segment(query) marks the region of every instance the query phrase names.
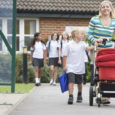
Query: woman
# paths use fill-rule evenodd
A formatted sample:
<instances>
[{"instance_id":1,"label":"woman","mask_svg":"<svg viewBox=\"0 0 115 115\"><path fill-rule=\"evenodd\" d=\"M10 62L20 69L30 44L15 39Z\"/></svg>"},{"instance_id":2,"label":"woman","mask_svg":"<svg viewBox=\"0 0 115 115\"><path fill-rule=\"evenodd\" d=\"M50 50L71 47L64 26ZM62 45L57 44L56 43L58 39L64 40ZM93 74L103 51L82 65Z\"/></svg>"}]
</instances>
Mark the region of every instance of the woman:
<instances>
[{"instance_id":1,"label":"woman","mask_svg":"<svg viewBox=\"0 0 115 115\"><path fill-rule=\"evenodd\" d=\"M61 55L60 57L61 53L60 55L61 51L60 53L60 47L58 39L59 39L59 35L55 32L51 35L51 40L48 41L46 45L46 46L48 53L49 59L50 73L50 85L56 86L57 73L57 69L58 63L61 64Z\"/></svg>"},{"instance_id":2,"label":"woman","mask_svg":"<svg viewBox=\"0 0 115 115\"><path fill-rule=\"evenodd\" d=\"M107 0L105 0L101 2L99 10L99 15L94 17L90 20L89 27L89 37L88 37L91 41L93 45L95 44L96 46L104 48L113 48L114 46L113 42L111 41L113 33L113 32L115 29L115 11L113 7L111 2ZM108 98L103 98L103 104L109 104L110 102ZM106 44L107 45L102 44L103 38L106 38L107 39Z\"/></svg>"}]
</instances>

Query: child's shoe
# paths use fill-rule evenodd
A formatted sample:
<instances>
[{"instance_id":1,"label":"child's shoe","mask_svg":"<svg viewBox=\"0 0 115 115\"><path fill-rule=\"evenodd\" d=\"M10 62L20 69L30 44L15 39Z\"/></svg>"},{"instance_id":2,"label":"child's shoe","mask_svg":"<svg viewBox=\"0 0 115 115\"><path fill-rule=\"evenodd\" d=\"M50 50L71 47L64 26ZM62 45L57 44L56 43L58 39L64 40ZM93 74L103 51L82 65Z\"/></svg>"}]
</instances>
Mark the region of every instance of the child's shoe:
<instances>
[{"instance_id":1,"label":"child's shoe","mask_svg":"<svg viewBox=\"0 0 115 115\"><path fill-rule=\"evenodd\" d=\"M73 95L69 95L68 104L73 104Z\"/></svg>"},{"instance_id":2,"label":"child's shoe","mask_svg":"<svg viewBox=\"0 0 115 115\"><path fill-rule=\"evenodd\" d=\"M75 102L81 103L82 101L82 96L78 96L77 99L77 101Z\"/></svg>"},{"instance_id":3,"label":"child's shoe","mask_svg":"<svg viewBox=\"0 0 115 115\"><path fill-rule=\"evenodd\" d=\"M53 79L50 80L50 85L53 85Z\"/></svg>"},{"instance_id":4,"label":"child's shoe","mask_svg":"<svg viewBox=\"0 0 115 115\"><path fill-rule=\"evenodd\" d=\"M39 81L38 83L35 83L36 86L40 86L41 85Z\"/></svg>"},{"instance_id":5,"label":"child's shoe","mask_svg":"<svg viewBox=\"0 0 115 115\"><path fill-rule=\"evenodd\" d=\"M53 82L53 86L56 86L56 82Z\"/></svg>"}]
</instances>

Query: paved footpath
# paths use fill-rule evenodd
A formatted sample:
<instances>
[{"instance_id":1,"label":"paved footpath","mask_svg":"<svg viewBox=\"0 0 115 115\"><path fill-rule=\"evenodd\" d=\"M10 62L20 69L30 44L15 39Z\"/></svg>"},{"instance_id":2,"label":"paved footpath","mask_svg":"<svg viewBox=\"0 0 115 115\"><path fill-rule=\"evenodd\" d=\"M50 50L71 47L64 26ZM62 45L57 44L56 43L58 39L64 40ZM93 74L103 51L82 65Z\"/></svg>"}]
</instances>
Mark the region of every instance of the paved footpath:
<instances>
[{"instance_id":1,"label":"paved footpath","mask_svg":"<svg viewBox=\"0 0 115 115\"><path fill-rule=\"evenodd\" d=\"M74 103L73 105L69 105L67 104L68 96L68 92L66 92L63 94L61 93L59 84L56 86L51 86L48 84L43 84L39 87L37 87L33 89L33 90L13 111L8 114L11 115L114 115L115 113L115 99L111 99L112 103L108 106L107 105L105 106L102 105L100 108L98 108L96 103L95 102L93 107L90 107L88 102L89 98L89 84L85 85L83 89L83 102L81 103L76 103L77 89L75 85L74 90Z\"/></svg>"}]
</instances>

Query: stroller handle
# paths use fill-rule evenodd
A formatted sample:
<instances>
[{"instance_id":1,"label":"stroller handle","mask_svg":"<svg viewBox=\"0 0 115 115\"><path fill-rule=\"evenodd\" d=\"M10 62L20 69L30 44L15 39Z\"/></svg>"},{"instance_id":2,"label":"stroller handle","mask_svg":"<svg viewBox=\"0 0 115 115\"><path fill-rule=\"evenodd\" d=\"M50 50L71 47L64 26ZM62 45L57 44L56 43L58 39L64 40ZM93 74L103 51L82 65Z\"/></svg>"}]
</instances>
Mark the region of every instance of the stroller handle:
<instances>
[{"instance_id":1,"label":"stroller handle","mask_svg":"<svg viewBox=\"0 0 115 115\"><path fill-rule=\"evenodd\" d=\"M104 38L102 42L103 45L106 45L106 41L110 41L115 42L115 39L110 39ZM97 43L99 43L98 41Z\"/></svg>"}]
</instances>

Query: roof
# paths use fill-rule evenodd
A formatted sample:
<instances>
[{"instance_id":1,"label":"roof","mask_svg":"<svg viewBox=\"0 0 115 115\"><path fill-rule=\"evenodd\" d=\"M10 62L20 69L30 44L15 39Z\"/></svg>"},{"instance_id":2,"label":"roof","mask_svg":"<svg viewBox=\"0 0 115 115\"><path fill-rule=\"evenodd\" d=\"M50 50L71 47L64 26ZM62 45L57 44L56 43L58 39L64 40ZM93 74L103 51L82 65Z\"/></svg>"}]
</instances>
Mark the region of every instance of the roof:
<instances>
[{"instance_id":1,"label":"roof","mask_svg":"<svg viewBox=\"0 0 115 115\"><path fill-rule=\"evenodd\" d=\"M64 17L70 18L77 17L92 17L90 16L98 14L99 4L104 0L17 0L17 14L18 16L33 17ZM14 0L0 0L0 8L11 8L12 6L12 1ZM113 4L114 8L115 6L115 0L110 0Z\"/></svg>"},{"instance_id":2,"label":"roof","mask_svg":"<svg viewBox=\"0 0 115 115\"><path fill-rule=\"evenodd\" d=\"M6 8L6 9L14 7L13 6L13 0L0 0L0 8Z\"/></svg>"},{"instance_id":3,"label":"roof","mask_svg":"<svg viewBox=\"0 0 115 115\"><path fill-rule=\"evenodd\" d=\"M67 11L72 12L80 11L85 12L94 12L98 11L100 2L104 0L17 0L17 6L18 10L25 10L40 11L64 11L69 12ZM115 7L115 0L111 0L114 5Z\"/></svg>"},{"instance_id":4,"label":"roof","mask_svg":"<svg viewBox=\"0 0 115 115\"><path fill-rule=\"evenodd\" d=\"M12 17L13 9L13 0L0 0L0 17Z\"/></svg>"}]
</instances>

